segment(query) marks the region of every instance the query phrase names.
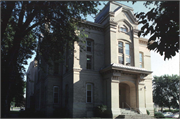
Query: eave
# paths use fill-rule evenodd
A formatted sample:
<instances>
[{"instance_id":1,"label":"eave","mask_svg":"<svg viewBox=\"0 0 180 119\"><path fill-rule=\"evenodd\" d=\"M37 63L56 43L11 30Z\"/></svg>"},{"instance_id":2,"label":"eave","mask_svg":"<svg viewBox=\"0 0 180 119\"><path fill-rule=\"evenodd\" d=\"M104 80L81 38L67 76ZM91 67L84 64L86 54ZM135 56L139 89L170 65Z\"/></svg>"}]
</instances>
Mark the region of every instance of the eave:
<instances>
[{"instance_id":1,"label":"eave","mask_svg":"<svg viewBox=\"0 0 180 119\"><path fill-rule=\"evenodd\" d=\"M106 67L101 70L100 69L100 73L104 73L111 70L118 70L122 72L134 74L142 74L147 75L152 73L152 71L147 70L143 68L134 67L132 66L125 66L127 65L117 64L114 63L112 64L111 65Z\"/></svg>"}]
</instances>

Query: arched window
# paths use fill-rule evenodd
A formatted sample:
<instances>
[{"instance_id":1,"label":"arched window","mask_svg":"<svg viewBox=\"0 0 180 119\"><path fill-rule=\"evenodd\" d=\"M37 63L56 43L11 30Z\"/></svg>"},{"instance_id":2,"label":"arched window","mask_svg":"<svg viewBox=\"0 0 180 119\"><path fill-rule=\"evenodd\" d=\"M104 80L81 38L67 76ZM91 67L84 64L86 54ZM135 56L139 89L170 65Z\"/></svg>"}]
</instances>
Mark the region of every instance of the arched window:
<instances>
[{"instance_id":1,"label":"arched window","mask_svg":"<svg viewBox=\"0 0 180 119\"><path fill-rule=\"evenodd\" d=\"M128 28L124 25L120 27L119 31L127 33L128 32Z\"/></svg>"}]
</instances>

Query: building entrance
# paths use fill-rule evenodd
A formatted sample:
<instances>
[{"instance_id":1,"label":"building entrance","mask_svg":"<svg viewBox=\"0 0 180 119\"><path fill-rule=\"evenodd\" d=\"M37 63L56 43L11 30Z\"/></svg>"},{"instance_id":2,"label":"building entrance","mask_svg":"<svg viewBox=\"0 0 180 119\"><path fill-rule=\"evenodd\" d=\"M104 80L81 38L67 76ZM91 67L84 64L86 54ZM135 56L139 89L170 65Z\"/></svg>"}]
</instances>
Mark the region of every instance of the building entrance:
<instances>
[{"instance_id":1,"label":"building entrance","mask_svg":"<svg viewBox=\"0 0 180 119\"><path fill-rule=\"evenodd\" d=\"M122 108L136 108L136 94L135 85L133 83L126 81L119 83L119 107Z\"/></svg>"}]
</instances>

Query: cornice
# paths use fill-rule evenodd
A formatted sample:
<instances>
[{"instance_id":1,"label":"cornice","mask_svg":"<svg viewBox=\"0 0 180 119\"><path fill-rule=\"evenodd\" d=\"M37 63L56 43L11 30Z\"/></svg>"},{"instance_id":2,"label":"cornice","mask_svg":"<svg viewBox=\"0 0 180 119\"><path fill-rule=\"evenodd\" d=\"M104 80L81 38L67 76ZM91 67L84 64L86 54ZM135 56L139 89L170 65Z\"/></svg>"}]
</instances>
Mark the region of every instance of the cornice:
<instances>
[{"instance_id":1,"label":"cornice","mask_svg":"<svg viewBox=\"0 0 180 119\"><path fill-rule=\"evenodd\" d=\"M100 24L87 21L82 21L81 23L81 27L83 27L91 29L100 31L104 31L104 26Z\"/></svg>"},{"instance_id":2,"label":"cornice","mask_svg":"<svg viewBox=\"0 0 180 119\"><path fill-rule=\"evenodd\" d=\"M152 71L149 71L143 68L136 67L130 66L119 64L112 63L112 64L106 67L101 70L100 69L100 73L109 71L110 70L117 70L125 72L128 72L132 74L143 74L147 75L152 73Z\"/></svg>"}]
</instances>

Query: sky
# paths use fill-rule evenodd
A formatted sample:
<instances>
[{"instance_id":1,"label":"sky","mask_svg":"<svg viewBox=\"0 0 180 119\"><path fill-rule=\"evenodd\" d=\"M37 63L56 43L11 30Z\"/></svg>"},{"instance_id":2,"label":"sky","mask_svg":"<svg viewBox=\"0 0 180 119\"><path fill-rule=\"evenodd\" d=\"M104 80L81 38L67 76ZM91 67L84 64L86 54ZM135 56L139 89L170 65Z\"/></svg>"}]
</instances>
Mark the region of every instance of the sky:
<instances>
[{"instance_id":1,"label":"sky","mask_svg":"<svg viewBox=\"0 0 180 119\"><path fill-rule=\"evenodd\" d=\"M166 74L170 75L175 74L179 75L179 57L180 57L179 53L174 57L168 60L165 60L164 62L164 56L160 56L160 54L153 51L149 51L151 52L151 71L153 71L152 76L160 76ZM126 5L133 8L134 9L134 13L139 12L146 12L150 10L143 5L143 1L139 1L133 5L132 2L120 1L122 2L117 1L115 1L120 3ZM34 54L31 59L28 60L28 65L25 65L26 70L27 72L28 67L30 63L30 62L34 60L35 54ZM95 22L94 21L94 20L92 16L87 16L87 21ZM99 11L100 10L104 7L103 3L102 5L98 6ZM138 28L140 29L142 25L139 25ZM145 38L149 38L149 35L145 37ZM152 4L151 7L154 7ZM108 1L104 2L107 3L107 2Z\"/></svg>"}]
</instances>

